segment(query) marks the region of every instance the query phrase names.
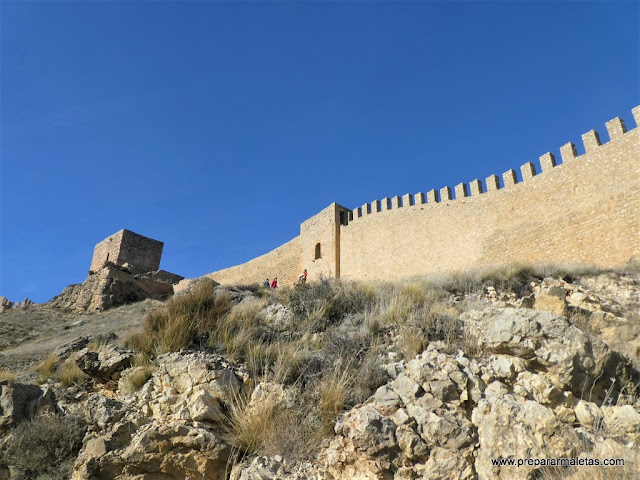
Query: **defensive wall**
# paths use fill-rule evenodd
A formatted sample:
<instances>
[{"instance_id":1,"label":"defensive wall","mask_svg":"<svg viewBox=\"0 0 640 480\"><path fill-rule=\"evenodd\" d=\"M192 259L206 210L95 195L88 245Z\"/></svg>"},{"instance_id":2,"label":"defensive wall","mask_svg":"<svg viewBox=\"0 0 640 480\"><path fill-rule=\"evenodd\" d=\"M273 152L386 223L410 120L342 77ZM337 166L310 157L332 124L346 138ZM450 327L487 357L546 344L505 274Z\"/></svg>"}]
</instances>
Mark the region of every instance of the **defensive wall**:
<instances>
[{"instance_id":1,"label":"defensive wall","mask_svg":"<svg viewBox=\"0 0 640 480\"><path fill-rule=\"evenodd\" d=\"M625 265L632 257L640 259L640 116L640 106L632 110L637 128L628 131L620 117L605 123L610 141L602 143L597 132L592 130L582 135L585 154L578 155L574 143L568 143L560 148L560 161L551 153L542 154L537 165L530 161L520 167L521 179L513 169L501 175L502 181L495 175L450 187L378 200L351 210L334 203L302 224L299 236L275 250L244 264L207 275L221 283L255 283L277 275L281 285L292 284L303 268L307 269L311 280L323 276L353 279L376 279L495 266L514 263L550 263L583 264L610 267Z\"/></svg>"},{"instance_id":2,"label":"defensive wall","mask_svg":"<svg viewBox=\"0 0 640 480\"><path fill-rule=\"evenodd\" d=\"M95 246L90 271L96 272L102 268L107 261L121 266L127 263L132 273L143 273L158 270L160 264L164 243L138 234L129 230L123 229L108 237Z\"/></svg>"}]
</instances>

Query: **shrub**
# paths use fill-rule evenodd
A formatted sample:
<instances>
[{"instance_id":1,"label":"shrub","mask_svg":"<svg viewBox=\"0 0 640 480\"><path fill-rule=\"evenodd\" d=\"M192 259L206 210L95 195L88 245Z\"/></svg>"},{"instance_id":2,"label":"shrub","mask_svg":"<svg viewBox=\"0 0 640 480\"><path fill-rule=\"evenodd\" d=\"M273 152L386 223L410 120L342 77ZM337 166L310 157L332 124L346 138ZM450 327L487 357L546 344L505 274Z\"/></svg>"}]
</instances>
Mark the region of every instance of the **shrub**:
<instances>
[{"instance_id":1,"label":"shrub","mask_svg":"<svg viewBox=\"0 0 640 480\"><path fill-rule=\"evenodd\" d=\"M364 312L374 299L373 291L363 284L335 279L328 279L322 278L318 281L309 283L284 291L283 303L288 304L292 310L296 319L304 324L308 331L316 332L336 323L346 315Z\"/></svg>"},{"instance_id":2,"label":"shrub","mask_svg":"<svg viewBox=\"0 0 640 480\"><path fill-rule=\"evenodd\" d=\"M32 479L44 477L61 480L70 478L74 460L81 447L85 431L85 427L81 420L74 417L40 416L30 421L21 423L13 430L6 443L4 450L1 454L3 462L10 467L12 479Z\"/></svg>"},{"instance_id":3,"label":"shrub","mask_svg":"<svg viewBox=\"0 0 640 480\"><path fill-rule=\"evenodd\" d=\"M291 461L295 461L307 458L317 449L320 443L316 425L311 422L308 409L297 406L287 407L277 402L273 396L251 405L246 397L236 397L230 403L227 416L227 421L224 426L224 437L227 442L239 450L240 456L251 454L270 456L280 455Z\"/></svg>"},{"instance_id":4,"label":"shrub","mask_svg":"<svg viewBox=\"0 0 640 480\"><path fill-rule=\"evenodd\" d=\"M215 327L217 322L230 310L233 301L231 295L223 290L216 291L214 285L206 281L197 285L189 292L179 296L175 296L168 300L163 308L149 312L146 317L142 332L131 337L131 344L137 350L151 356L157 354L177 351L192 344L204 344L208 339L208 333Z\"/></svg>"}]
</instances>

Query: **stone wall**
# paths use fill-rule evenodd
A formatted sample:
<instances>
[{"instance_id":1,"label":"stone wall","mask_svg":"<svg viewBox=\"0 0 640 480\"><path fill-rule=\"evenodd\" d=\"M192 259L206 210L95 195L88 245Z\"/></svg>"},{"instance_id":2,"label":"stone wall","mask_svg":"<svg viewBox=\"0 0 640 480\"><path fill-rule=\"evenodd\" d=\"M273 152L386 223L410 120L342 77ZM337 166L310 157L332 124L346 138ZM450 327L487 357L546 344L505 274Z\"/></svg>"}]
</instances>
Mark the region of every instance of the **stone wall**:
<instances>
[{"instance_id":1,"label":"stone wall","mask_svg":"<svg viewBox=\"0 0 640 480\"><path fill-rule=\"evenodd\" d=\"M545 154L540 159L542 173L537 173L534 164L528 163L521 167L523 181L516 183L515 171L511 170L503 174L504 188L499 188L496 176L488 177L484 185L477 180L468 185L460 184L455 189L455 200L449 187L427 193L427 203L420 194L417 201L410 195L381 202L381 212L367 204L353 213L353 219L341 232L341 277L356 279L375 279L508 264L516 262L590 264L606 267L623 265L633 257L640 258L640 128L625 132L621 119L613 119L607 126L611 141L601 146L597 133L592 130L583 136L586 154L576 157L574 144L567 144L561 148L563 164L557 165L552 154ZM636 108L633 115L639 120L640 109Z\"/></svg>"},{"instance_id":2,"label":"stone wall","mask_svg":"<svg viewBox=\"0 0 640 480\"><path fill-rule=\"evenodd\" d=\"M283 245L246 263L212 273L205 276L223 284L261 284L267 277L271 280L277 276L279 286L293 285L301 271L301 241L299 236Z\"/></svg>"},{"instance_id":3,"label":"stone wall","mask_svg":"<svg viewBox=\"0 0 640 480\"><path fill-rule=\"evenodd\" d=\"M155 271L159 269L163 247L163 242L151 239L128 230L124 229L108 237L96 245L90 270L96 272L102 268L107 261L112 262L117 265L123 265L127 263L132 273L142 273L150 271Z\"/></svg>"},{"instance_id":4,"label":"stone wall","mask_svg":"<svg viewBox=\"0 0 640 480\"><path fill-rule=\"evenodd\" d=\"M134 273L141 273L155 271L159 269L164 243L159 241L148 238L125 229L123 233L122 241L118 257L117 264L121 265L127 262L130 266L130 270Z\"/></svg>"},{"instance_id":5,"label":"stone wall","mask_svg":"<svg viewBox=\"0 0 640 480\"><path fill-rule=\"evenodd\" d=\"M586 152L578 157L574 144L568 143L560 148L561 163L550 153L543 155L538 166L528 162L520 167L521 180L512 169L499 176L491 175L483 182L479 180L418 194L377 200L350 211L336 204L331 205L302 224L300 236L276 250L241 265L207 275L221 283L255 283L277 274L281 284L293 284L302 268L308 268L311 282L322 275L354 279L378 279L488 267L517 263L551 263L586 264L607 267L624 266L632 257L640 258L640 128L627 131L621 119L616 118L606 123L610 140L602 145L597 132L592 130L582 136ZM640 106L633 109L636 125L640 124ZM316 249L319 244L321 256L316 259ZM344 218L345 212L349 214L348 225Z\"/></svg>"},{"instance_id":6,"label":"stone wall","mask_svg":"<svg viewBox=\"0 0 640 480\"><path fill-rule=\"evenodd\" d=\"M124 232L124 230L120 230L102 241L95 246L93 257L90 269L91 271L96 272L101 269L106 262L109 261L116 263L118 258L121 243Z\"/></svg>"},{"instance_id":7,"label":"stone wall","mask_svg":"<svg viewBox=\"0 0 640 480\"><path fill-rule=\"evenodd\" d=\"M301 234L302 254L301 265L308 270L308 274L313 278L328 277L340 277L340 235L341 217L343 224L347 223L350 210L334 203L301 224Z\"/></svg>"}]
</instances>

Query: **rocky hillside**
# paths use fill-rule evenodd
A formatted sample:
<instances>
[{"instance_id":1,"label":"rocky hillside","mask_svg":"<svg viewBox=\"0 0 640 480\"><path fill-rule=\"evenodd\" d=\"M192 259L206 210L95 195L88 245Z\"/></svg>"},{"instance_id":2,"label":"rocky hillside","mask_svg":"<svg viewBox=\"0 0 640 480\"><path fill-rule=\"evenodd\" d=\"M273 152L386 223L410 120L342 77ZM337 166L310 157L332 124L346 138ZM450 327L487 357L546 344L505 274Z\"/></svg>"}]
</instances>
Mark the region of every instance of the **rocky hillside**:
<instances>
[{"instance_id":1,"label":"rocky hillside","mask_svg":"<svg viewBox=\"0 0 640 480\"><path fill-rule=\"evenodd\" d=\"M89 333L66 339L27 371L4 370L0 390L0 479L187 479L281 480L324 479L640 479L640 269L633 264L625 271L609 272L514 269L435 279L421 278L383 285L323 280L290 290L219 286L210 281L196 282L187 291L144 311L144 320L131 330L120 323L110 336ZM617 466L552 465L557 458L586 465L616 458ZM98 314L76 316L88 326Z\"/></svg>"}]
</instances>

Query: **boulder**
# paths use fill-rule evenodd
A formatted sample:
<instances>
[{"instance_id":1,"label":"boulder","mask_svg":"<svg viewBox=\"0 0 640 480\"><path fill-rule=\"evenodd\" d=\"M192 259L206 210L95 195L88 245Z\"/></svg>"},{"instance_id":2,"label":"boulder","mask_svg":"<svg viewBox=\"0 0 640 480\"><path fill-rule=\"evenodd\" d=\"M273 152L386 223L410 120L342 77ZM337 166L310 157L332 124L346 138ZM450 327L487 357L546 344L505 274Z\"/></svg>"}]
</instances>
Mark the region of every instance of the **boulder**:
<instances>
[{"instance_id":1,"label":"boulder","mask_svg":"<svg viewBox=\"0 0 640 480\"><path fill-rule=\"evenodd\" d=\"M535 301L533 307L537 310L549 311L558 315L565 315L567 304L566 300L567 290L561 287L552 285L545 290L535 295Z\"/></svg>"},{"instance_id":2,"label":"boulder","mask_svg":"<svg viewBox=\"0 0 640 480\"><path fill-rule=\"evenodd\" d=\"M575 415L577 420L583 425L588 426L592 426L598 421L602 418L602 413L599 407L594 403L583 400L580 400L575 408Z\"/></svg>"},{"instance_id":3,"label":"boulder","mask_svg":"<svg viewBox=\"0 0 640 480\"><path fill-rule=\"evenodd\" d=\"M57 408L52 390L46 387L42 388L38 386L29 384L24 384L12 381L2 381L0 384L0 432L6 431L7 429L15 426L23 421L32 419L37 413L46 412L53 413L57 411Z\"/></svg>"},{"instance_id":4,"label":"boulder","mask_svg":"<svg viewBox=\"0 0 640 480\"><path fill-rule=\"evenodd\" d=\"M163 276L158 279L142 276L138 278L130 273L110 264L89 277L81 284L69 285L62 293L52 299L48 304L53 307L69 309L81 313L100 311L117 306L137 302L149 298L157 300L167 300L173 293L173 285L167 282Z\"/></svg>"},{"instance_id":5,"label":"boulder","mask_svg":"<svg viewBox=\"0 0 640 480\"><path fill-rule=\"evenodd\" d=\"M224 478L231 451L231 447L222 441L217 433L196 424L172 421L164 423L150 422L137 429L130 423L122 422L116 423L110 431L100 434L89 434L75 464L72 480L100 479L127 480L131 479L146 480L153 480L161 478L167 480L183 480L187 478L214 480Z\"/></svg>"},{"instance_id":6,"label":"boulder","mask_svg":"<svg viewBox=\"0 0 640 480\"><path fill-rule=\"evenodd\" d=\"M84 349L88 345L95 340L94 335L87 335L78 337L70 342L65 343L60 345L54 349L54 355L61 359L68 357L70 353L78 351Z\"/></svg>"},{"instance_id":7,"label":"boulder","mask_svg":"<svg viewBox=\"0 0 640 480\"><path fill-rule=\"evenodd\" d=\"M475 467L480 480L498 479L530 479L533 467L492 466L491 459L504 458L533 458L570 457L575 456L580 445L580 439L573 429L559 420L551 409L533 401L508 393L508 389L498 382L494 382L485 389L485 398L473 409L472 422L477 427L479 447Z\"/></svg>"},{"instance_id":8,"label":"boulder","mask_svg":"<svg viewBox=\"0 0 640 480\"><path fill-rule=\"evenodd\" d=\"M624 368L635 378L637 374L623 356L611 350L599 339L589 335L570 323L566 318L549 312L524 309L516 309L490 310L470 314L487 327L480 340L481 345L490 353L521 358L531 372L545 373L557 389L570 391L579 399L585 390L589 390L594 399L603 400L613 380Z\"/></svg>"},{"instance_id":9,"label":"boulder","mask_svg":"<svg viewBox=\"0 0 640 480\"><path fill-rule=\"evenodd\" d=\"M79 352L76 363L81 370L88 375L95 378L100 381L118 380L123 370L130 367L134 356L133 350L125 350L115 346L109 345L102 345L95 351L89 351L85 349Z\"/></svg>"},{"instance_id":10,"label":"boulder","mask_svg":"<svg viewBox=\"0 0 640 480\"><path fill-rule=\"evenodd\" d=\"M614 435L636 434L636 436L640 437L640 414L632 405L625 405L623 406L615 406L603 407L602 409L604 416L604 425L608 433Z\"/></svg>"},{"instance_id":11,"label":"boulder","mask_svg":"<svg viewBox=\"0 0 640 480\"><path fill-rule=\"evenodd\" d=\"M156 361L158 367L151 377L139 391L134 393L133 399L144 416L160 422L173 420L215 422L222 419L222 405L239 396L244 389L244 383L248 378L246 373L228 363L221 356L202 352L196 352L187 354L173 353L162 355Z\"/></svg>"}]
</instances>

